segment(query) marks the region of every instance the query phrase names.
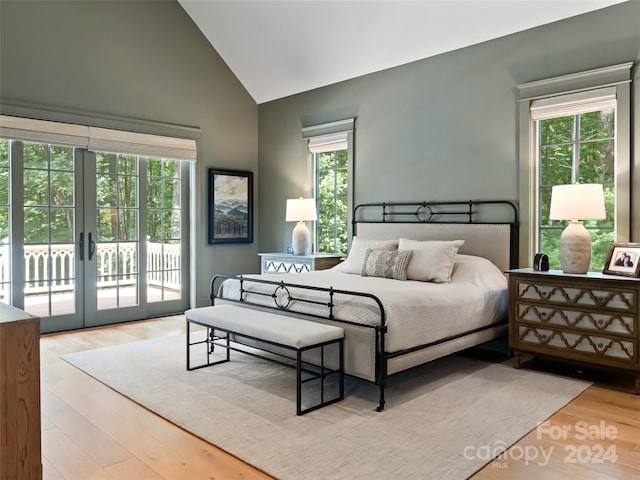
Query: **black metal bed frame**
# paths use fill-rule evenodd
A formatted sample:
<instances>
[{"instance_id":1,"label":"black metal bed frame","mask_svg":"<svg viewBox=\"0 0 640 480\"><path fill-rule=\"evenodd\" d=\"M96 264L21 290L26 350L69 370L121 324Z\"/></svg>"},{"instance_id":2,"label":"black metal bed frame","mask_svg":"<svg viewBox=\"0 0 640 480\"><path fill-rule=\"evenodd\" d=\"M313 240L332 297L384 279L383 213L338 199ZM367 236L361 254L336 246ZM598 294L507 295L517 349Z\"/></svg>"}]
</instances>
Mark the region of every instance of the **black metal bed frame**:
<instances>
[{"instance_id":1,"label":"black metal bed frame","mask_svg":"<svg viewBox=\"0 0 640 480\"><path fill-rule=\"evenodd\" d=\"M517 206L513 202L506 200L470 200L468 201L436 202L389 202L360 204L355 207L353 212L352 229L353 236L357 235L357 225L364 223L423 223L446 224L505 224L510 225L510 268L517 268L518 264L519 238L519 215ZM479 213L480 206L492 206L502 210L506 209L511 219L510 221L473 221ZM379 218L357 220L358 212L371 208L379 209ZM466 221L462 221L460 217L466 217Z\"/></svg>"},{"instance_id":2,"label":"black metal bed frame","mask_svg":"<svg viewBox=\"0 0 640 480\"><path fill-rule=\"evenodd\" d=\"M285 311L323 320L373 329L375 333L375 383L379 388L379 403L376 411L383 411L385 404L385 390L387 382L387 360L394 358L453 340L473 333L482 331L496 326L483 327L429 343L390 353L385 351L385 336L387 332L386 316L383 304L375 295L369 293L273 281L249 277L218 274L211 279L210 288L210 299L212 306L219 297L228 302L242 303L272 310ZM514 202L501 200L481 201L470 201L460 202L426 202L376 203L360 204L354 208L353 221L353 234L357 234L357 223L405 223L468 224L497 224L510 226L510 268L518 268L518 229L519 225L518 210ZM379 308L380 314L379 323L373 326L334 317L335 294L367 298ZM510 221L473 221L481 205L496 206L509 211ZM217 296L219 283L227 279L239 280L239 299L235 300ZM325 295L324 301L305 299L292 295L290 289L310 290ZM295 309L296 304L308 304L328 307L326 316L313 314ZM256 283L274 286L272 293L250 291L244 288L247 283ZM271 297L273 305L266 305L245 301L246 294ZM357 220L357 214L371 208L378 208L382 215L376 218ZM466 217L466 222L460 221L461 216Z\"/></svg>"}]
</instances>

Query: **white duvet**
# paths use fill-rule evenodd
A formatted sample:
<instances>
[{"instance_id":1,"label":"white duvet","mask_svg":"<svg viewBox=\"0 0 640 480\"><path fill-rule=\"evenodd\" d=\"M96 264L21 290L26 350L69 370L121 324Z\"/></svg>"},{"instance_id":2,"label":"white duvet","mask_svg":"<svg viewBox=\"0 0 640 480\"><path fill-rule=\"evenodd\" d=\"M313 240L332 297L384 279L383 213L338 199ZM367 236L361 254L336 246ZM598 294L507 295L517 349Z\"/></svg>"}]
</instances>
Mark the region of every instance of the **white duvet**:
<instances>
[{"instance_id":1,"label":"white duvet","mask_svg":"<svg viewBox=\"0 0 640 480\"><path fill-rule=\"evenodd\" d=\"M506 320L508 309L508 297L507 280L501 271L489 261L480 257L458 254L455 261L451 282L447 284L413 281L403 281L343 273L343 263L331 269L298 274L250 275L246 278L259 278L273 281L370 293L379 298L384 306L388 331L385 350L390 353L429 343ZM376 325L380 323L379 310L373 303L360 298L336 295L334 299L334 317L366 325ZM329 308L321 305L307 305L295 301L290 307L295 310L326 316ZM238 298L238 281L226 280L220 291L223 298ZM327 295L290 288L292 296L326 301ZM274 286L246 283L244 289L273 292ZM271 297L249 295L245 298L252 302L273 305Z\"/></svg>"}]
</instances>

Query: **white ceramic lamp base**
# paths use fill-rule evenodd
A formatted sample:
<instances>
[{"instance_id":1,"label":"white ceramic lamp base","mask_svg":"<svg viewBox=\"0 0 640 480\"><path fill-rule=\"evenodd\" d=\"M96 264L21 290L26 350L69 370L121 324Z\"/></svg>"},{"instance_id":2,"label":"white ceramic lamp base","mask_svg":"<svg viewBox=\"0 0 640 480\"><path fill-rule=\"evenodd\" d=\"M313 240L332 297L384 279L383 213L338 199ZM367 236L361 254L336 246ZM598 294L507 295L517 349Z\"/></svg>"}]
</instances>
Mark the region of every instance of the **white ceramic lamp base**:
<instances>
[{"instance_id":1,"label":"white ceramic lamp base","mask_svg":"<svg viewBox=\"0 0 640 480\"><path fill-rule=\"evenodd\" d=\"M310 253L311 247L311 243L310 232L308 228L304 222L299 221L294 228L292 234L292 247L294 255L304 255Z\"/></svg>"},{"instance_id":2,"label":"white ceramic lamp base","mask_svg":"<svg viewBox=\"0 0 640 480\"><path fill-rule=\"evenodd\" d=\"M561 268L565 273L578 274L584 274L588 272L591 259L591 238L589 233L581 222L571 220L561 235L559 252Z\"/></svg>"}]
</instances>

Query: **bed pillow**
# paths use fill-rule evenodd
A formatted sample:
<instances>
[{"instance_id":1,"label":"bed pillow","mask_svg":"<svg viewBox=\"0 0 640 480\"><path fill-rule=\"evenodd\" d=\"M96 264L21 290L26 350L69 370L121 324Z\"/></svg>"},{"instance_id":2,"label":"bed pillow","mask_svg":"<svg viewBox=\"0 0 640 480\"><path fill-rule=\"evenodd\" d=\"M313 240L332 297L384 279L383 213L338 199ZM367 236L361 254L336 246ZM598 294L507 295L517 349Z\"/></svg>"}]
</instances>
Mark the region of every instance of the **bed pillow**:
<instances>
[{"instance_id":1,"label":"bed pillow","mask_svg":"<svg viewBox=\"0 0 640 480\"><path fill-rule=\"evenodd\" d=\"M407 269L407 279L429 282L440 283L448 283L450 280L456 254L458 250L463 244L465 240L441 241L419 241L402 238L400 238L398 250L412 250L413 254Z\"/></svg>"},{"instance_id":2,"label":"bed pillow","mask_svg":"<svg viewBox=\"0 0 640 480\"><path fill-rule=\"evenodd\" d=\"M398 240L376 240L360 238L356 236L352 238L352 243L342 272L352 274L361 274L365 253L368 248L379 250L397 250L398 244Z\"/></svg>"},{"instance_id":3,"label":"bed pillow","mask_svg":"<svg viewBox=\"0 0 640 480\"><path fill-rule=\"evenodd\" d=\"M366 249L365 255L361 271L361 276L367 276L389 278L403 281L407 279L407 269L412 254L411 250L398 251Z\"/></svg>"}]
</instances>

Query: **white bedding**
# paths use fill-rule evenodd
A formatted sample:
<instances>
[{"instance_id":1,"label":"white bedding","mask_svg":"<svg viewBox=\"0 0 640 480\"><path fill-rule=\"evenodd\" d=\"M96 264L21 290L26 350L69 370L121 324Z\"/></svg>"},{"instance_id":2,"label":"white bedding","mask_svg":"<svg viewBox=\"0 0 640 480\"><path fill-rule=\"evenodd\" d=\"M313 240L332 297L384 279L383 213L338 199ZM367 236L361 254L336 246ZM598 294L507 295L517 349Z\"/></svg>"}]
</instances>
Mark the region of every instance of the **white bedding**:
<instances>
[{"instance_id":1,"label":"white bedding","mask_svg":"<svg viewBox=\"0 0 640 480\"><path fill-rule=\"evenodd\" d=\"M378 297L385 307L388 330L385 350L390 353L429 343L496 323L507 319L508 299L507 280L501 271L489 261L481 257L457 254L450 283L444 284L415 281L402 281L384 278L362 276L343 272L344 263L331 269L297 274L249 275L244 277L250 278L254 277L273 281L370 293ZM380 323L379 311L372 303L356 297L347 298L341 295L335 295L334 317L373 326ZM219 292L223 298L238 299L238 286L236 280L226 280ZM328 311L327 307L303 305L299 302L293 307L299 311L326 316ZM273 291L274 286L246 283L245 290ZM273 305L270 297L251 295L245 298L252 302ZM293 297L314 298L309 292L292 288Z\"/></svg>"}]
</instances>

